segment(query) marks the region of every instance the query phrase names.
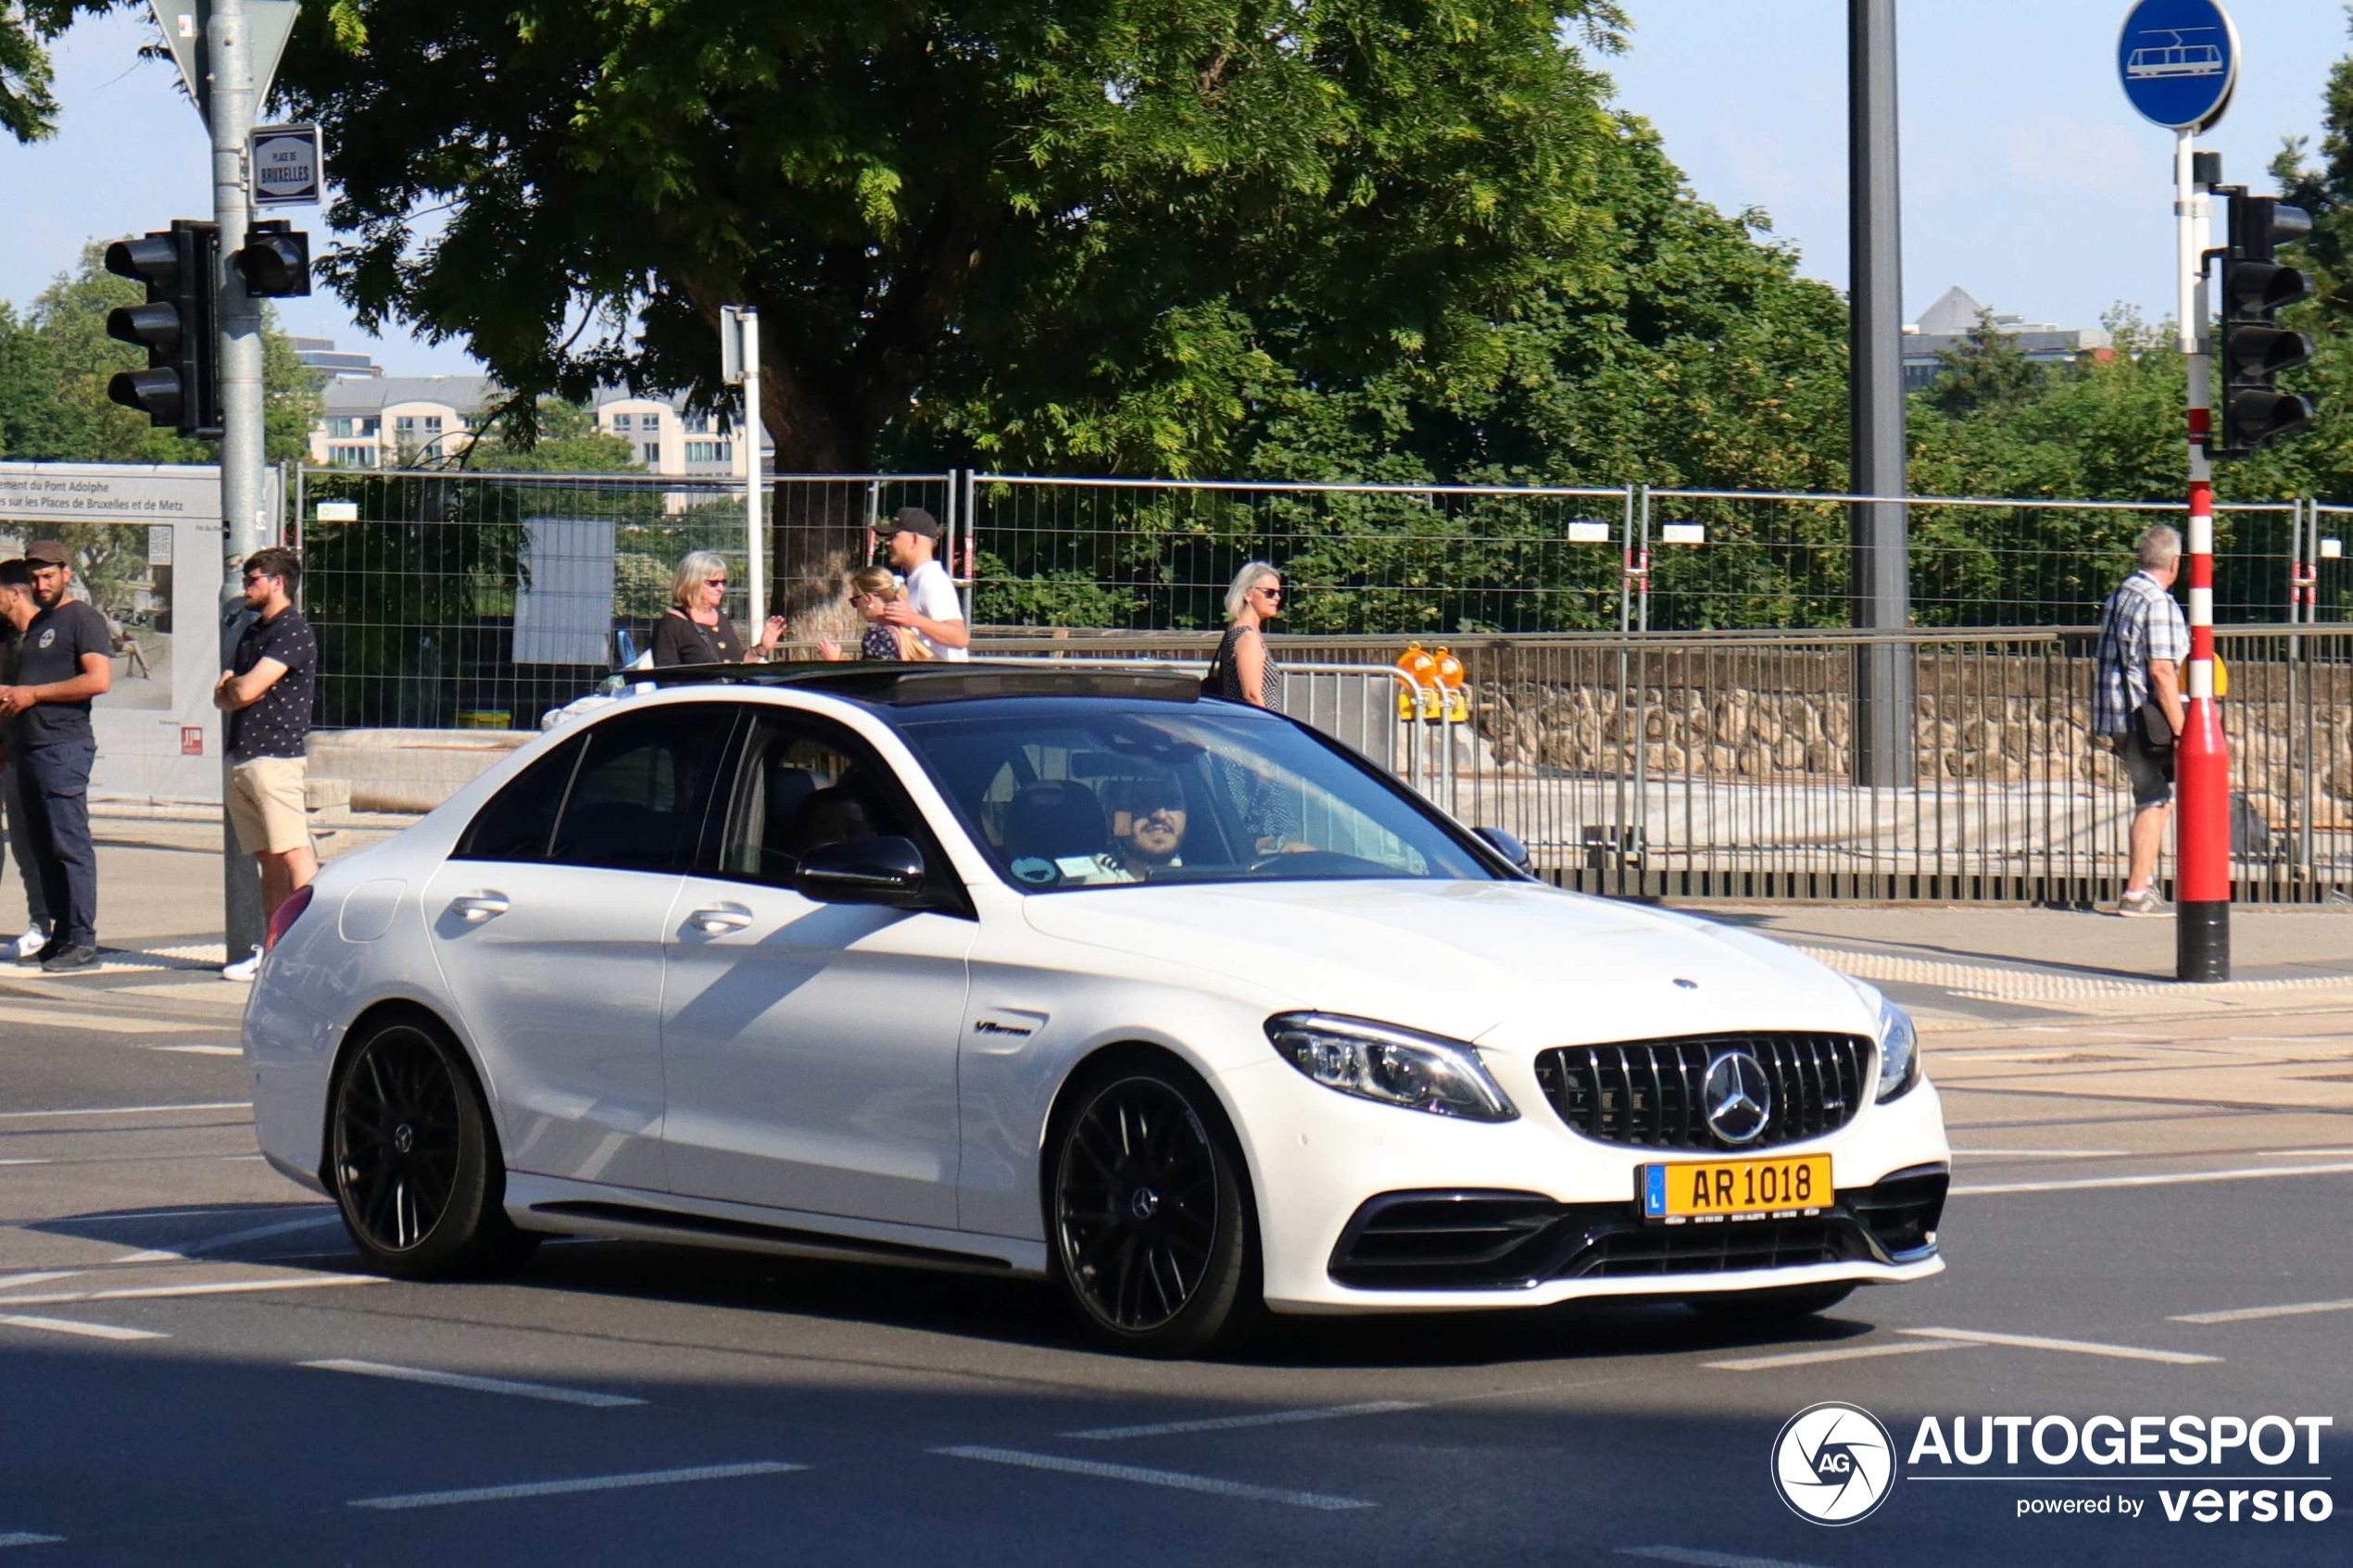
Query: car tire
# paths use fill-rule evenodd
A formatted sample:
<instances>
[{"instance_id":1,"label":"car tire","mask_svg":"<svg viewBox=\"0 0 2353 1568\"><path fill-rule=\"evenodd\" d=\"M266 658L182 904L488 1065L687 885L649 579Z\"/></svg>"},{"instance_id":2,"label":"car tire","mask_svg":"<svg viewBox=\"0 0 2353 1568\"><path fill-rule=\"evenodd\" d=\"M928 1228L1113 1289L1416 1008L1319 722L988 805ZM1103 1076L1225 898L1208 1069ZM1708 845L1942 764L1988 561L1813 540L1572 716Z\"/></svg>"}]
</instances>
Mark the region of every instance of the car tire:
<instances>
[{"instance_id":1,"label":"car tire","mask_svg":"<svg viewBox=\"0 0 2353 1568\"><path fill-rule=\"evenodd\" d=\"M1051 1272L1079 1319L1101 1342L1130 1353L1161 1357L1198 1355L1241 1336L1263 1312L1255 1222L1238 1142L1214 1098L1189 1073L1171 1063L1131 1060L1073 1085L1067 1113L1058 1116L1047 1152L1047 1224Z\"/></svg>"},{"instance_id":2,"label":"car tire","mask_svg":"<svg viewBox=\"0 0 2353 1568\"><path fill-rule=\"evenodd\" d=\"M1858 1287L1855 1282L1838 1282L1741 1292L1717 1293L1688 1298L1685 1304L1705 1317L1729 1323L1786 1323L1824 1312L1842 1303Z\"/></svg>"},{"instance_id":3,"label":"car tire","mask_svg":"<svg viewBox=\"0 0 2353 1568\"><path fill-rule=\"evenodd\" d=\"M338 1072L329 1098L330 1184L347 1232L370 1264L397 1278L424 1280L497 1272L519 1262L536 1248L537 1236L516 1229L503 1210L505 1173L496 1132L472 1072L457 1044L441 1028L417 1016L400 1015L380 1021L355 1042Z\"/></svg>"}]
</instances>

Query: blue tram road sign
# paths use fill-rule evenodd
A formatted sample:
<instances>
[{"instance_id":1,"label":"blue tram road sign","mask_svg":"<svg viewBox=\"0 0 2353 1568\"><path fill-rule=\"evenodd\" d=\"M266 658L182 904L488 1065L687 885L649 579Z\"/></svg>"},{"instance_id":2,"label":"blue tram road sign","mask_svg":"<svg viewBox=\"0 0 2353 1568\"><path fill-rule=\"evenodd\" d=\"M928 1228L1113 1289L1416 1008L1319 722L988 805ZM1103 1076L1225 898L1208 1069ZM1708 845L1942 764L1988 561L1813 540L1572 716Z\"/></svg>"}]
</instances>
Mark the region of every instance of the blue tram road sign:
<instances>
[{"instance_id":1,"label":"blue tram road sign","mask_svg":"<svg viewBox=\"0 0 2353 1568\"><path fill-rule=\"evenodd\" d=\"M2240 50L2234 25L2218 0L2139 0L2125 20L2119 39L2117 63L2125 95L2139 114L2159 125L2177 130L2200 130L2220 119L2234 86Z\"/></svg>"}]
</instances>

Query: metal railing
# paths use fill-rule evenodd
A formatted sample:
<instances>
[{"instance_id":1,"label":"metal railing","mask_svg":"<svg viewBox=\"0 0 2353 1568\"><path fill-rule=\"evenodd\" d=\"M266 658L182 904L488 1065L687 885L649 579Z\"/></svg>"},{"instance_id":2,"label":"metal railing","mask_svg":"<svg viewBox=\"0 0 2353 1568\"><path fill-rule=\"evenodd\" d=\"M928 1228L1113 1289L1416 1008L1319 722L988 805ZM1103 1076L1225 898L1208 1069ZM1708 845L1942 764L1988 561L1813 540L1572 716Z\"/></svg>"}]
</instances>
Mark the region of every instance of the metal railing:
<instances>
[{"instance_id":1,"label":"metal railing","mask_svg":"<svg viewBox=\"0 0 2353 1568\"><path fill-rule=\"evenodd\" d=\"M1344 736L1373 756L1406 759L1399 773L1466 822L1514 832L1550 880L1592 892L1645 897L2105 902L2120 892L2131 805L2117 759L2089 729L2095 627L1891 633L1645 633L1454 639L1467 673L1469 721L1460 725L1403 721L1389 744ZM2353 897L2353 627L2221 628L2217 642L2231 679L2221 711L2232 755L2233 868L2237 897L2253 902L2311 902ZM1853 691L1857 650L1888 642L1908 649L1918 680L1911 736L1916 782L1897 789L1853 784ZM1292 668L1393 674L1394 640L1273 637L1269 646ZM1174 639L1073 635L1053 645L1084 663L1119 657L1179 662L1191 648ZM986 656L1038 649L1037 640L988 638L975 646Z\"/></svg>"}]
</instances>

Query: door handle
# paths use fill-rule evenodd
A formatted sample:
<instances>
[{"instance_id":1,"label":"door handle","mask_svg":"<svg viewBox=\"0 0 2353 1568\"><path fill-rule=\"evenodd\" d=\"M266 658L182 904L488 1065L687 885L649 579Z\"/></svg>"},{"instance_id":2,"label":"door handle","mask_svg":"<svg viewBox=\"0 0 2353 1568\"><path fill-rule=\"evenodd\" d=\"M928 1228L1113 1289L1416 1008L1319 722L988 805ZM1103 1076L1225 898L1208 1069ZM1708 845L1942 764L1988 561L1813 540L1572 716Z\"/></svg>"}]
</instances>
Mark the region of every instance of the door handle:
<instances>
[{"instance_id":1,"label":"door handle","mask_svg":"<svg viewBox=\"0 0 2353 1568\"><path fill-rule=\"evenodd\" d=\"M729 901L694 909L688 917L688 922L706 935L714 935L749 927L753 920L751 911L743 906Z\"/></svg>"},{"instance_id":2,"label":"door handle","mask_svg":"<svg viewBox=\"0 0 2353 1568\"><path fill-rule=\"evenodd\" d=\"M480 923L508 911L510 906L507 897L499 892L488 890L457 896L447 907L469 923Z\"/></svg>"}]
</instances>

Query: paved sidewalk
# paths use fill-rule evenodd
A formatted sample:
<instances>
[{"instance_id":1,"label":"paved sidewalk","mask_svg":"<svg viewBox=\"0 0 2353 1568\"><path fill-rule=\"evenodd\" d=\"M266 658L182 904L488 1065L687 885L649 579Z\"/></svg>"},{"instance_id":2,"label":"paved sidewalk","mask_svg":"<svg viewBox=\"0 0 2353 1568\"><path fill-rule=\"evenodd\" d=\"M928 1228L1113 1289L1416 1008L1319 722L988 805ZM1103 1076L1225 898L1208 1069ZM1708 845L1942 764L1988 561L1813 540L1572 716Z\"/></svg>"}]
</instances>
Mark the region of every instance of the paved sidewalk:
<instances>
[{"instance_id":1,"label":"paved sidewalk","mask_svg":"<svg viewBox=\"0 0 2353 1568\"><path fill-rule=\"evenodd\" d=\"M1889 991L1933 1034L2082 1022L2147 1024L2169 1019L2353 1011L2353 908L2240 909L2233 915L2233 981L2220 985L2184 986L2171 981L2176 927L2171 920L2132 920L2073 911L1999 906L1723 904L1688 907L1694 913L1762 931ZM69 978L45 979L32 966L0 962L0 1022L9 995L69 1004L91 1016L132 1020L144 1010L163 1018L236 1028L247 988L221 979L220 828L216 822L107 818L98 821L101 937L107 960L97 971ZM338 829L320 842L328 860L384 839L404 821L389 818ZM0 887L0 933L23 929L22 888L12 871Z\"/></svg>"}]
</instances>

